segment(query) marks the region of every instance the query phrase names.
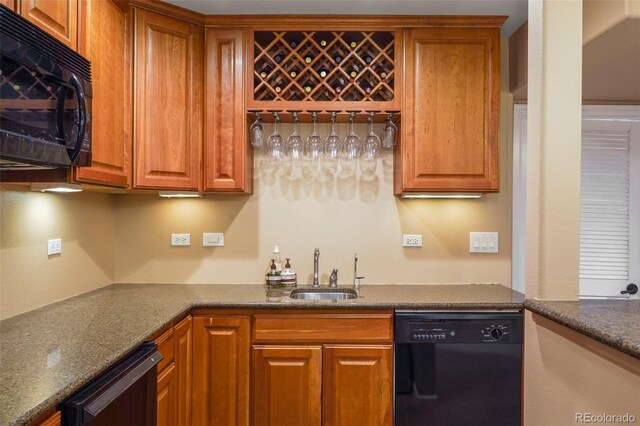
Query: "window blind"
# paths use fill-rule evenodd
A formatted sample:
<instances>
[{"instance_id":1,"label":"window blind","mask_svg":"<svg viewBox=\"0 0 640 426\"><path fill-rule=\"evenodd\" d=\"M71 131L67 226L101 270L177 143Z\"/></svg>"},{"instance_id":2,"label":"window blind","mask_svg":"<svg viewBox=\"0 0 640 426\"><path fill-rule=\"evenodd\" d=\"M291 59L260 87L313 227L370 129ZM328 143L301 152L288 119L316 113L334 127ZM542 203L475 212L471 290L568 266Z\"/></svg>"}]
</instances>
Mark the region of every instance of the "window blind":
<instances>
[{"instance_id":1,"label":"window blind","mask_svg":"<svg viewBox=\"0 0 640 426\"><path fill-rule=\"evenodd\" d=\"M630 205L629 188L630 158L630 135L629 131L583 130L582 137L581 213L580 240L580 279L629 280L629 209Z\"/></svg>"}]
</instances>

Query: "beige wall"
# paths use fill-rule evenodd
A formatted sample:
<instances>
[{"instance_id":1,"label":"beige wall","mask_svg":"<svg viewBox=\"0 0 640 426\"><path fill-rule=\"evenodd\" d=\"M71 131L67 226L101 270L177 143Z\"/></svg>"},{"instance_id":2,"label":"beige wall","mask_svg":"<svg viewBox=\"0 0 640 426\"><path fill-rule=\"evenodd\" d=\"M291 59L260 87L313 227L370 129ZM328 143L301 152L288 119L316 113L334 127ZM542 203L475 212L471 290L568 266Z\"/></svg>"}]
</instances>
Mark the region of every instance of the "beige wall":
<instances>
[{"instance_id":1,"label":"beige wall","mask_svg":"<svg viewBox=\"0 0 640 426\"><path fill-rule=\"evenodd\" d=\"M4 184L0 188L0 318L5 318L37 308L43 305L74 296L112 283L114 271L114 229L115 221L111 195L92 193L62 194L49 194L29 191L28 187ZM63 255L47 257L47 239L62 238Z\"/></svg>"},{"instance_id":2,"label":"beige wall","mask_svg":"<svg viewBox=\"0 0 640 426\"><path fill-rule=\"evenodd\" d=\"M539 316L526 312L525 339L526 352L524 370L526 384L525 389L525 426L576 425L576 413L583 413L621 415L628 413L635 416L635 424L640 421L640 406L638 402L638 391L640 387L640 362L637 360Z\"/></svg>"}]
</instances>

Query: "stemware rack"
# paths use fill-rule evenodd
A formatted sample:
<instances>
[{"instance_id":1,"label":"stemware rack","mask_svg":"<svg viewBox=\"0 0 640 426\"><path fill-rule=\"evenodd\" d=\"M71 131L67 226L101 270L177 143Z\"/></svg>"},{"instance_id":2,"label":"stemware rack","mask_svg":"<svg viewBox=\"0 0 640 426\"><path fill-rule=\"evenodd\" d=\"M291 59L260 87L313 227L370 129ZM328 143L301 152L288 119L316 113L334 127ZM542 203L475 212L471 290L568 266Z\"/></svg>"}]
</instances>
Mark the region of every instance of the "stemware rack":
<instances>
[{"instance_id":1,"label":"stemware rack","mask_svg":"<svg viewBox=\"0 0 640 426\"><path fill-rule=\"evenodd\" d=\"M253 97L251 104L282 102L292 103L299 102L335 102L389 104L395 101L396 79L395 65L396 57L395 33L391 31L253 31L253 55L254 65L252 79Z\"/></svg>"},{"instance_id":2,"label":"stemware rack","mask_svg":"<svg viewBox=\"0 0 640 426\"><path fill-rule=\"evenodd\" d=\"M400 117L400 110L394 110L349 111L341 110L304 110L300 111L296 110L247 110L247 122L252 123L255 119L258 113L262 121L266 123L274 123L274 112L278 113L279 118L281 123L293 123L293 116L296 112L300 123L312 123L312 114L316 113L318 123L330 123L332 113L335 113L336 123L348 123L351 114L355 112L354 119L354 123L366 123L371 112L375 112L374 119L374 123L385 123L390 113L394 122L398 124Z\"/></svg>"}]
</instances>

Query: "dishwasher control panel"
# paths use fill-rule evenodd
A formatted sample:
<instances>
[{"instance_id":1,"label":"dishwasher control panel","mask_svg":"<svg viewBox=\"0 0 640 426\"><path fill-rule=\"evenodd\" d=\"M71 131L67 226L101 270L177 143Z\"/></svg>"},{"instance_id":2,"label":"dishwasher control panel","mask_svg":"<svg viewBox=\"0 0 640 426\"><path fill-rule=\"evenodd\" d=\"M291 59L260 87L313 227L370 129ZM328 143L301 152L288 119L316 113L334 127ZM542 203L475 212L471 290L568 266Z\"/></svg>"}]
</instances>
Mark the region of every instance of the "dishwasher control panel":
<instances>
[{"instance_id":1,"label":"dishwasher control panel","mask_svg":"<svg viewBox=\"0 0 640 426\"><path fill-rule=\"evenodd\" d=\"M400 316L396 314L396 342L403 343L423 342L428 343L522 343L522 321L521 314L515 317L511 315L502 317L498 314L489 316L478 314L471 318L442 317L443 314L437 315L433 318L407 314Z\"/></svg>"}]
</instances>

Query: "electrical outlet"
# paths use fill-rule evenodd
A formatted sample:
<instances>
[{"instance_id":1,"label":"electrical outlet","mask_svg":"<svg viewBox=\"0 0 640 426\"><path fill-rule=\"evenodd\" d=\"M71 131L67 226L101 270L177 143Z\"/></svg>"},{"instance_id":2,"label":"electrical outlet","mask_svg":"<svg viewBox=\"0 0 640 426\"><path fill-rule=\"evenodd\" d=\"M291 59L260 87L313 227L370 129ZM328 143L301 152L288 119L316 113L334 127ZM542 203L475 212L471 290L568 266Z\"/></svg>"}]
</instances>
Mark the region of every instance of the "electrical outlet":
<instances>
[{"instance_id":1,"label":"electrical outlet","mask_svg":"<svg viewBox=\"0 0 640 426\"><path fill-rule=\"evenodd\" d=\"M469 253L499 253L499 232L470 232L470 244Z\"/></svg>"},{"instance_id":2,"label":"electrical outlet","mask_svg":"<svg viewBox=\"0 0 640 426\"><path fill-rule=\"evenodd\" d=\"M59 254L63 253L62 252L61 239L51 239L47 241L47 255L49 256Z\"/></svg>"},{"instance_id":3,"label":"electrical outlet","mask_svg":"<svg viewBox=\"0 0 640 426\"><path fill-rule=\"evenodd\" d=\"M403 247L422 247L422 235L403 235L403 239L402 243Z\"/></svg>"},{"instance_id":4,"label":"electrical outlet","mask_svg":"<svg viewBox=\"0 0 640 426\"><path fill-rule=\"evenodd\" d=\"M190 234L171 234L171 245L174 246L190 246Z\"/></svg>"},{"instance_id":5,"label":"electrical outlet","mask_svg":"<svg viewBox=\"0 0 640 426\"><path fill-rule=\"evenodd\" d=\"M208 246L216 247L220 247L224 246L224 233L203 233L203 246L207 247Z\"/></svg>"}]
</instances>

